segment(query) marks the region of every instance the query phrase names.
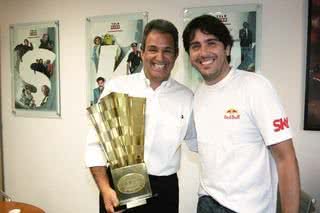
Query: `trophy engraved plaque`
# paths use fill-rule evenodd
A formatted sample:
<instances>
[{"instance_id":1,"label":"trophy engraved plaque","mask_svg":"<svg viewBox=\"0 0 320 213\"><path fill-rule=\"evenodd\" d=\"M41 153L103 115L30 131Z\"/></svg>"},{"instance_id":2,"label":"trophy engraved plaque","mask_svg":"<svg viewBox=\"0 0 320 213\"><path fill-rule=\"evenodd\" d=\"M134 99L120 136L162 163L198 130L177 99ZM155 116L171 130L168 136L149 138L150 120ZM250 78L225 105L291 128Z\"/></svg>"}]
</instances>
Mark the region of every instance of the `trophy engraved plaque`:
<instances>
[{"instance_id":1,"label":"trophy engraved plaque","mask_svg":"<svg viewBox=\"0 0 320 213\"><path fill-rule=\"evenodd\" d=\"M100 99L100 102L87 108L90 118L99 138L99 143L107 160L111 173L113 185L118 197L121 207L130 208L141 205L146 204L146 199L152 197L152 193L146 166L144 162L144 131L146 98L131 97L126 94L114 92Z\"/></svg>"}]
</instances>

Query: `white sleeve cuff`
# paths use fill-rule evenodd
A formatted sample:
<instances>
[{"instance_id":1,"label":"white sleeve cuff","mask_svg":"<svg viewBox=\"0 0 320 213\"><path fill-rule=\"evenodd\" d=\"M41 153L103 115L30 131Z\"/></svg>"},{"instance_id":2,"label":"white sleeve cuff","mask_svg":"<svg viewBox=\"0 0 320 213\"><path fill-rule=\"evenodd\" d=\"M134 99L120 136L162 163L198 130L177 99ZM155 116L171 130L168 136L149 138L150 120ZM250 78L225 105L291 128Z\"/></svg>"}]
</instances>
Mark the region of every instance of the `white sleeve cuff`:
<instances>
[{"instance_id":1,"label":"white sleeve cuff","mask_svg":"<svg viewBox=\"0 0 320 213\"><path fill-rule=\"evenodd\" d=\"M85 151L85 163L87 167L101 166L105 166L106 164L106 159L105 159L103 151L99 143L99 138L93 126L91 125L89 128L89 132L87 136L87 143Z\"/></svg>"},{"instance_id":2,"label":"white sleeve cuff","mask_svg":"<svg viewBox=\"0 0 320 213\"><path fill-rule=\"evenodd\" d=\"M99 144L97 143L90 143L92 144L87 144L85 156L85 163L87 167L102 166L106 166L106 160L104 156L103 152Z\"/></svg>"}]
</instances>

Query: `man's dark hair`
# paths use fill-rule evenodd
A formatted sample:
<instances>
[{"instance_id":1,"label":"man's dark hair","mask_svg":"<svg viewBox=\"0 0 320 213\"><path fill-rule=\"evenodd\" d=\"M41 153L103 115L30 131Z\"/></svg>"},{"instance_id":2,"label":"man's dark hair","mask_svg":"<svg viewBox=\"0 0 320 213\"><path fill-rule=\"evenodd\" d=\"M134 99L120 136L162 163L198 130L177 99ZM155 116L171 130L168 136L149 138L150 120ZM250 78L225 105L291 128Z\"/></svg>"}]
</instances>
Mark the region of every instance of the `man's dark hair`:
<instances>
[{"instance_id":1,"label":"man's dark hair","mask_svg":"<svg viewBox=\"0 0 320 213\"><path fill-rule=\"evenodd\" d=\"M249 27L249 23L247 22L243 22L243 27L244 27L248 28Z\"/></svg>"},{"instance_id":2,"label":"man's dark hair","mask_svg":"<svg viewBox=\"0 0 320 213\"><path fill-rule=\"evenodd\" d=\"M194 38L196 30L200 30L202 33L214 35L217 39L223 43L225 48L229 45L231 50L233 44L233 40L232 37L226 26L217 18L213 16L209 15L202 15L200 16L195 18L188 23L184 30L183 35L183 42L185 50L189 55L190 41ZM230 62L230 58L228 56L228 62Z\"/></svg>"},{"instance_id":3,"label":"man's dark hair","mask_svg":"<svg viewBox=\"0 0 320 213\"><path fill-rule=\"evenodd\" d=\"M98 77L96 80L96 82L101 81L101 80L104 81L106 80L102 77Z\"/></svg>"},{"instance_id":4,"label":"man's dark hair","mask_svg":"<svg viewBox=\"0 0 320 213\"><path fill-rule=\"evenodd\" d=\"M46 85L42 85L44 95L47 96L48 96L50 92L50 88Z\"/></svg>"},{"instance_id":5,"label":"man's dark hair","mask_svg":"<svg viewBox=\"0 0 320 213\"><path fill-rule=\"evenodd\" d=\"M144 52L145 48L146 39L149 33L153 31L154 32L167 33L171 35L173 39L174 43L174 48L176 56L178 53L178 31L176 27L170 22L162 19L156 19L151 21L145 26L144 31L143 38L141 48Z\"/></svg>"}]
</instances>

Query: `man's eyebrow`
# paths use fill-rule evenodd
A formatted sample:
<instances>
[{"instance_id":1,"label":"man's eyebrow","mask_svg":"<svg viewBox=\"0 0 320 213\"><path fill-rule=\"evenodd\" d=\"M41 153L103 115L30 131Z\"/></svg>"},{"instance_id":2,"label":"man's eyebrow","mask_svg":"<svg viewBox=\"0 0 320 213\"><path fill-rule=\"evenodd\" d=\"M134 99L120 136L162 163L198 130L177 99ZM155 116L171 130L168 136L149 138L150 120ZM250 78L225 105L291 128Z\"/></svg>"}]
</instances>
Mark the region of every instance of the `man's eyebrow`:
<instances>
[{"instance_id":1,"label":"man's eyebrow","mask_svg":"<svg viewBox=\"0 0 320 213\"><path fill-rule=\"evenodd\" d=\"M205 42L216 41L221 41L219 39L215 38L209 38L205 40ZM190 45L201 43L198 41L192 41L191 40Z\"/></svg>"},{"instance_id":2,"label":"man's eyebrow","mask_svg":"<svg viewBox=\"0 0 320 213\"><path fill-rule=\"evenodd\" d=\"M155 45L149 44L151 45L146 45L146 48L156 48L156 45Z\"/></svg>"},{"instance_id":3,"label":"man's eyebrow","mask_svg":"<svg viewBox=\"0 0 320 213\"><path fill-rule=\"evenodd\" d=\"M174 47L171 46L159 47L156 45L154 45L150 44L152 45L147 45L146 48L157 48L170 49L174 50Z\"/></svg>"},{"instance_id":4,"label":"man's eyebrow","mask_svg":"<svg viewBox=\"0 0 320 213\"><path fill-rule=\"evenodd\" d=\"M207 41L205 42L212 41L221 41L219 39L215 38L210 38L205 40Z\"/></svg>"},{"instance_id":5,"label":"man's eyebrow","mask_svg":"<svg viewBox=\"0 0 320 213\"><path fill-rule=\"evenodd\" d=\"M196 41L192 41L191 40L190 45L198 44L200 42Z\"/></svg>"},{"instance_id":6,"label":"man's eyebrow","mask_svg":"<svg viewBox=\"0 0 320 213\"><path fill-rule=\"evenodd\" d=\"M171 46L167 46L163 49L168 49L173 50L175 48Z\"/></svg>"}]
</instances>

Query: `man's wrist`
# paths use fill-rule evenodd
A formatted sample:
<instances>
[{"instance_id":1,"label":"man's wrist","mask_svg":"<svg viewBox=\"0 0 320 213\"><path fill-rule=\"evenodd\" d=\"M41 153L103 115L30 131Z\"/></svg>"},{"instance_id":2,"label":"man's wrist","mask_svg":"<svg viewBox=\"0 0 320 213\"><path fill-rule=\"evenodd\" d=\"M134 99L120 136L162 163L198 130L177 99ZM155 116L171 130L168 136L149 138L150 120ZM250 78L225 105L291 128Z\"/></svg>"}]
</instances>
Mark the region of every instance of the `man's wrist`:
<instances>
[{"instance_id":1,"label":"man's wrist","mask_svg":"<svg viewBox=\"0 0 320 213\"><path fill-rule=\"evenodd\" d=\"M105 194L110 193L111 190L113 190L109 183L107 184L100 190L102 194Z\"/></svg>"}]
</instances>

